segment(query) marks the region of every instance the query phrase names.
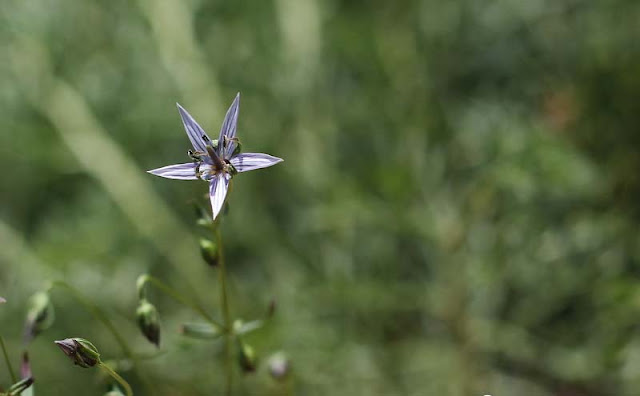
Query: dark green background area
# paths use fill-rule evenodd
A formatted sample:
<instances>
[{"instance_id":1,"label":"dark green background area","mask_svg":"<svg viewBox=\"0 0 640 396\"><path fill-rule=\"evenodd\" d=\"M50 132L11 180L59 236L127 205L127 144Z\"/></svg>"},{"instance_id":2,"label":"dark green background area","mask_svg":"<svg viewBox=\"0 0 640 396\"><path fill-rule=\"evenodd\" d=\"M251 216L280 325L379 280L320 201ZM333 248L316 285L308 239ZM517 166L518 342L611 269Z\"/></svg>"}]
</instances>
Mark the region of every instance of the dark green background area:
<instances>
[{"instance_id":1,"label":"dark green background area","mask_svg":"<svg viewBox=\"0 0 640 396\"><path fill-rule=\"evenodd\" d=\"M51 280L64 279L104 309L139 354L155 353L135 327L136 278L146 271L197 298L219 318L217 274L199 258L193 201L206 202L207 183L166 180L143 171L188 160L189 146L174 102L180 102L211 135L216 136L225 112L237 92L242 94L238 130L245 151L270 153L286 160L274 167L234 177L222 229L229 272L232 315L247 320L263 316L273 298L278 308L271 324L246 338L259 354L258 372L234 378L236 395L417 395L636 396L640 385L640 203L640 2L628 0L596 1L449 1L245 0L31 1L3 0L0 9L0 293L8 302L0 307L0 330L17 365L27 298ZM177 333L181 323L197 320L197 316L160 293L150 293L162 316L162 354L138 364L135 372L124 372L139 395L217 395L223 384L222 343L189 340ZM53 290L57 322L29 345L38 396L65 394L100 395L104 390L95 372L72 366L51 341L72 336L89 338L107 359L123 357L112 336L63 290ZM291 359L291 378L282 384L268 375L267 358L281 350ZM11 379L1 363L0 384L6 388Z\"/></svg>"}]
</instances>

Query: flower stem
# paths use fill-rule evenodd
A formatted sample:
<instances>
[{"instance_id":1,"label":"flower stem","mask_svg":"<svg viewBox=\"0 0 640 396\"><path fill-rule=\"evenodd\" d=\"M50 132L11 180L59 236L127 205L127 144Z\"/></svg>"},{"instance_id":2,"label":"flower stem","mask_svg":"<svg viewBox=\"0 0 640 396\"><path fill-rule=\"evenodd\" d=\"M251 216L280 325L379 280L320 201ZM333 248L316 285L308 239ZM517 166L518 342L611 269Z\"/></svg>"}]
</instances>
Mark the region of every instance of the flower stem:
<instances>
[{"instance_id":1,"label":"flower stem","mask_svg":"<svg viewBox=\"0 0 640 396\"><path fill-rule=\"evenodd\" d=\"M99 366L100 367L105 371L120 384L124 388L126 395L127 396L133 396L133 393L131 388L127 381L123 379L123 378L107 365L101 362L100 361Z\"/></svg>"},{"instance_id":2,"label":"flower stem","mask_svg":"<svg viewBox=\"0 0 640 396\"><path fill-rule=\"evenodd\" d=\"M1 335L0 338L0 346L2 350L5 362L8 368L10 376L12 380L12 384L17 382L17 378L10 362L4 341L3 337Z\"/></svg>"},{"instance_id":3,"label":"flower stem","mask_svg":"<svg viewBox=\"0 0 640 396\"><path fill-rule=\"evenodd\" d=\"M233 372L232 371L232 333L233 331L228 300L226 276L226 270L221 234L218 228L216 228L215 233L216 241L219 251L219 268L220 298L221 309L223 314L223 321L225 332L225 355L226 377L226 395L231 395L232 381Z\"/></svg>"},{"instance_id":4,"label":"flower stem","mask_svg":"<svg viewBox=\"0 0 640 396\"><path fill-rule=\"evenodd\" d=\"M103 324L113 336L120 347L126 359L134 364L140 359L134 354L132 349L124 338L102 310L90 301L77 290L65 282L58 280L50 282L49 289L56 287L64 288L77 301L95 318ZM138 371L138 376L141 381L144 388L151 390L156 386Z\"/></svg>"},{"instance_id":5,"label":"flower stem","mask_svg":"<svg viewBox=\"0 0 640 396\"><path fill-rule=\"evenodd\" d=\"M132 361L135 360L132 350L123 336L119 332L102 310L83 296L83 295L70 285L63 281L52 281L51 287L57 286L66 289L70 294L73 297L86 308L88 312L104 325L112 334L121 348L125 357Z\"/></svg>"},{"instance_id":6,"label":"flower stem","mask_svg":"<svg viewBox=\"0 0 640 396\"><path fill-rule=\"evenodd\" d=\"M145 274L144 277L144 283L149 283L156 287L159 290L167 295L200 315L209 323L219 330L223 330L226 327L212 318L202 306L184 297L177 291L151 275Z\"/></svg>"}]
</instances>

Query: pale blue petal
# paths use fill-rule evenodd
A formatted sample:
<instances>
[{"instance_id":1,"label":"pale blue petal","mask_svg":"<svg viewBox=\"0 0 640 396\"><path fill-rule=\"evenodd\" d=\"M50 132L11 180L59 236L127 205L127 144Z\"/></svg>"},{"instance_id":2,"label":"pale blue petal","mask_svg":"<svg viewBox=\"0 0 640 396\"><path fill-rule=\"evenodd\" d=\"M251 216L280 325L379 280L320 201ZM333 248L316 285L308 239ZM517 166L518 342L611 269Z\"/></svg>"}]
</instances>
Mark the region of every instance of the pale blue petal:
<instances>
[{"instance_id":1,"label":"pale blue petal","mask_svg":"<svg viewBox=\"0 0 640 396\"><path fill-rule=\"evenodd\" d=\"M283 159L266 154L262 153L242 153L230 159L230 162L236 169L239 172L244 172L257 169L269 167L283 161Z\"/></svg>"},{"instance_id":2,"label":"pale blue petal","mask_svg":"<svg viewBox=\"0 0 640 396\"><path fill-rule=\"evenodd\" d=\"M160 168L147 171L149 173L159 176L172 179L185 180L197 180L198 178L196 175L196 163L185 163L183 164L179 164L171 165Z\"/></svg>"},{"instance_id":3,"label":"pale blue petal","mask_svg":"<svg viewBox=\"0 0 640 396\"><path fill-rule=\"evenodd\" d=\"M236 131L239 109L240 93L238 93L226 114L220 131L218 150L220 156L226 159L230 158L237 144L233 140L229 140L236 136ZM224 146L224 138L227 137L227 143L226 148L223 154L222 150Z\"/></svg>"},{"instance_id":4,"label":"pale blue petal","mask_svg":"<svg viewBox=\"0 0 640 396\"><path fill-rule=\"evenodd\" d=\"M201 152L206 153L206 143L210 140L203 129L199 125L193 118L180 104L176 103L186 132L192 144L193 148L197 151Z\"/></svg>"},{"instance_id":5,"label":"pale blue petal","mask_svg":"<svg viewBox=\"0 0 640 396\"><path fill-rule=\"evenodd\" d=\"M210 188L209 192L213 216L214 221L222 209L225 199L227 193L228 185L230 177L227 173L218 173L210 182Z\"/></svg>"}]
</instances>

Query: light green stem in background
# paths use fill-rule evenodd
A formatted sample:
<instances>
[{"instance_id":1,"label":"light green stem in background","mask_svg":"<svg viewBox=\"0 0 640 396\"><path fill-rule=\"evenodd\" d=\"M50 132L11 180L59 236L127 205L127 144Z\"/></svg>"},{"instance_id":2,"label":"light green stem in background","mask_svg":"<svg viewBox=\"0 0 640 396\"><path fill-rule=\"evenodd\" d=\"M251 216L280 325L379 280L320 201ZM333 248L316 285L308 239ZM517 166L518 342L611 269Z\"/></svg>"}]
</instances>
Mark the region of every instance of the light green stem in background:
<instances>
[{"instance_id":1,"label":"light green stem in background","mask_svg":"<svg viewBox=\"0 0 640 396\"><path fill-rule=\"evenodd\" d=\"M144 288L144 284L150 283L158 289L170 297L182 304L190 308L201 316L209 323L221 331L225 329L225 325L221 324L215 320L207 313L205 309L198 304L184 297L178 292L158 279L150 275L144 274L142 282Z\"/></svg>"},{"instance_id":2,"label":"light green stem in background","mask_svg":"<svg viewBox=\"0 0 640 396\"><path fill-rule=\"evenodd\" d=\"M225 332L225 354L226 376L226 394L230 396L232 385L232 341L233 331L228 300L226 276L226 269L221 235L219 229L216 228L215 233L216 241L219 251L219 267L220 299L221 308L223 315L223 320Z\"/></svg>"},{"instance_id":3,"label":"light green stem in background","mask_svg":"<svg viewBox=\"0 0 640 396\"><path fill-rule=\"evenodd\" d=\"M61 287L65 289L80 303L86 308L88 312L104 325L112 334L121 348L126 358L134 360L133 352L132 351L124 337L120 334L116 328L100 308L91 302L75 289L63 281L53 281L50 287Z\"/></svg>"},{"instance_id":4,"label":"light green stem in background","mask_svg":"<svg viewBox=\"0 0 640 396\"><path fill-rule=\"evenodd\" d=\"M107 365L101 362L100 361L99 366L100 367L105 371L121 385L124 389L127 396L133 396L133 393L131 388L127 381L125 380L118 374Z\"/></svg>"},{"instance_id":5,"label":"light green stem in background","mask_svg":"<svg viewBox=\"0 0 640 396\"><path fill-rule=\"evenodd\" d=\"M1 335L0 338L0 346L2 350L5 362L8 368L10 376L12 380L12 384L17 382L17 378L11 364L6 348L3 337Z\"/></svg>"}]
</instances>

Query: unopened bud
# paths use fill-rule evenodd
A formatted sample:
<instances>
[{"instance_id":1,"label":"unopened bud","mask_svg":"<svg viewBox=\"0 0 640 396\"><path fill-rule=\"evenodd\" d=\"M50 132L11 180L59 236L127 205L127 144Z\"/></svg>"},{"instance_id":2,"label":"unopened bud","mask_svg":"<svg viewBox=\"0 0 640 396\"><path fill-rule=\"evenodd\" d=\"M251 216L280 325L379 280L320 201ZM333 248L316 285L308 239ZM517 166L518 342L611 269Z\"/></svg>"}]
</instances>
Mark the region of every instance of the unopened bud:
<instances>
[{"instance_id":1,"label":"unopened bud","mask_svg":"<svg viewBox=\"0 0 640 396\"><path fill-rule=\"evenodd\" d=\"M186 323L181 326L180 331L183 335L191 338L202 339L212 339L220 337L223 334L216 328L208 323Z\"/></svg>"},{"instance_id":2,"label":"unopened bud","mask_svg":"<svg viewBox=\"0 0 640 396\"><path fill-rule=\"evenodd\" d=\"M269 358L268 363L269 372L272 377L277 380L284 380L288 375L290 371L290 364L288 359L285 354L281 352L277 352Z\"/></svg>"},{"instance_id":3,"label":"unopened bud","mask_svg":"<svg viewBox=\"0 0 640 396\"><path fill-rule=\"evenodd\" d=\"M31 297L29 301L29 306L25 323L24 336L25 342L29 342L40 333L48 328L53 324L55 315L53 306L47 292L38 292Z\"/></svg>"},{"instance_id":4,"label":"unopened bud","mask_svg":"<svg viewBox=\"0 0 640 396\"><path fill-rule=\"evenodd\" d=\"M241 341L239 343L239 352L238 361L241 368L245 373L250 372L254 372L256 369L256 356L253 348L249 345Z\"/></svg>"},{"instance_id":5,"label":"unopened bud","mask_svg":"<svg viewBox=\"0 0 640 396\"><path fill-rule=\"evenodd\" d=\"M217 244L210 240L202 238L200 241L200 248L202 257L206 263L213 267L217 266L219 261L219 250Z\"/></svg>"},{"instance_id":6,"label":"unopened bud","mask_svg":"<svg viewBox=\"0 0 640 396\"><path fill-rule=\"evenodd\" d=\"M141 300L136 312L136 316L138 327L146 338L152 343L159 347L160 337L160 330L159 315L156 307L145 299Z\"/></svg>"},{"instance_id":7,"label":"unopened bud","mask_svg":"<svg viewBox=\"0 0 640 396\"><path fill-rule=\"evenodd\" d=\"M80 338L70 338L58 341L55 341L56 345L77 365L84 368L88 368L96 366L100 361L100 355L96 347L90 341Z\"/></svg>"},{"instance_id":8,"label":"unopened bud","mask_svg":"<svg viewBox=\"0 0 640 396\"><path fill-rule=\"evenodd\" d=\"M34 383L34 379L32 377L28 377L21 380L14 384L8 389L7 394L8 395L18 395L25 391L28 388Z\"/></svg>"},{"instance_id":9,"label":"unopened bud","mask_svg":"<svg viewBox=\"0 0 640 396\"><path fill-rule=\"evenodd\" d=\"M124 394L117 385L113 384L110 389L104 396L124 396Z\"/></svg>"}]
</instances>

